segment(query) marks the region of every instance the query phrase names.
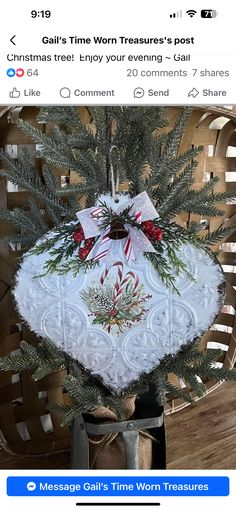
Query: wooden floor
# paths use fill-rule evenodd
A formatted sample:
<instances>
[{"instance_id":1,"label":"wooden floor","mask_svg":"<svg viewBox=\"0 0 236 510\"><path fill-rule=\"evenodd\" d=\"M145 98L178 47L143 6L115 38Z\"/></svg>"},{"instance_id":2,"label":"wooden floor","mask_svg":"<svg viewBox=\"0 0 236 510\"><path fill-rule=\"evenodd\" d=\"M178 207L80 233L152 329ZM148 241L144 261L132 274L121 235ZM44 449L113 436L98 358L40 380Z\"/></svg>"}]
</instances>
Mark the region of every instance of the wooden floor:
<instances>
[{"instance_id":1,"label":"wooden floor","mask_svg":"<svg viewBox=\"0 0 236 510\"><path fill-rule=\"evenodd\" d=\"M169 469L236 469L236 384L227 384L225 383L213 392L197 402L194 407L188 407L182 411L167 417L166 421L167 427L167 460Z\"/></svg>"},{"instance_id":2,"label":"wooden floor","mask_svg":"<svg viewBox=\"0 0 236 510\"><path fill-rule=\"evenodd\" d=\"M172 469L236 469L236 384L223 384L220 388L199 401L195 406L187 408L175 414L166 417L167 441L167 468ZM24 457L17 457L7 453L4 451L0 451L0 469L64 469L69 467L69 452L65 452L47 457L30 458Z\"/></svg>"}]
</instances>

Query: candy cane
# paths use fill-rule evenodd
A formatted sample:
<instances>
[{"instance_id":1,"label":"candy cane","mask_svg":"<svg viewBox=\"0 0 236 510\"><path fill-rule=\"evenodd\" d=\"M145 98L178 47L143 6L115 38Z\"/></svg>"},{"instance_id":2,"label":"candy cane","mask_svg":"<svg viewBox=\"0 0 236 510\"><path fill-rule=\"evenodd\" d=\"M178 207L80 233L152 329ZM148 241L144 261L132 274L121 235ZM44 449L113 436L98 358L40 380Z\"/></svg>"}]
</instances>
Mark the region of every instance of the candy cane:
<instances>
[{"instance_id":1,"label":"candy cane","mask_svg":"<svg viewBox=\"0 0 236 510\"><path fill-rule=\"evenodd\" d=\"M124 252L126 257L128 261L133 261L136 259L132 245L132 243L130 235L128 235L124 245ZM142 215L142 211L136 211L134 215L134 220L138 223L140 224L141 223Z\"/></svg>"},{"instance_id":2,"label":"candy cane","mask_svg":"<svg viewBox=\"0 0 236 510\"><path fill-rule=\"evenodd\" d=\"M112 240L110 239L108 234L110 230L110 227L108 227L105 231L103 236L102 237L96 254L93 258L94 263L95 262L106 256L108 252L112 242Z\"/></svg>"},{"instance_id":3,"label":"candy cane","mask_svg":"<svg viewBox=\"0 0 236 510\"><path fill-rule=\"evenodd\" d=\"M122 278L122 274L123 264L120 260L120 262L116 262L113 264L108 268L106 267L103 272L100 278L100 283L103 284L108 275L109 272L112 267L118 267L118 274L119 278Z\"/></svg>"},{"instance_id":4,"label":"candy cane","mask_svg":"<svg viewBox=\"0 0 236 510\"><path fill-rule=\"evenodd\" d=\"M135 295L133 296L137 295L137 289L139 284L139 280L140 281L138 276L134 273L131 271L130 271L126 274L128 275L132 276L130 277L134 279L134 291L135 291L133 295Z\"/></svg>"},{"instance_id":5,"label":"candy cane","mask_svg":"<svg viewBox=\"0 0 236 510\"><path fill-rule=\"evenodd\" d=\"M120 300L121 296L128 284L130 280L134 280L133 296L135 297L137 295L138 291L139 281L140 281L138 276L132 271L130 271L126 273L124 279L123 276L123 270L124 266L122 262L120 261L113 264L108 268L106 267L103 272L100 278L100 283L103 285L108 275L111 268L113 267L117 267L117 277L114 288L114 305L116 305Z\"/></svg>"},{"instance_id":6,"label":"candy cane","mask_svg":"<svg viewBox=\"0 0 236 510\"><path fill-rule=\"evenodd\" d=\"M127 287L128 284L131 279L135 280L134 281L134 283L133 296L137 296L137 290L139 283L139 277L134 273L130 270L125 276L123 280L122 275L121 273L121 278L119 274L115 284L114 297L114 305L115 305L120 301L121 297L122 294Z\"/></svg>"}]
</instances>

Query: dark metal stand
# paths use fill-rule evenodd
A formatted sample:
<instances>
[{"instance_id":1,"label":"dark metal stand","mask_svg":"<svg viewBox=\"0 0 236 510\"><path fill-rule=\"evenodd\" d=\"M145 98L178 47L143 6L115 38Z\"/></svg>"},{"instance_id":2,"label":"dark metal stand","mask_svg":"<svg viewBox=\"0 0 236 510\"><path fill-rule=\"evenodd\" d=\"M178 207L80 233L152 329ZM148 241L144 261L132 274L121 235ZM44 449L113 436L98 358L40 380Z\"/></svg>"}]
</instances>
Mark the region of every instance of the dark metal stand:
<instances>
[{"instance_id":1,"label":"dark metal stand","mask_svg":"<svg viewBox=\"0 0 236 510\"><path fill-rule=\"evenodd\" d=\"M152 445L152 465L151 469L166 469L166 448L165 425L165 421L163 421L163 426L152 429L149 431L155 440ZM140 398L136 400L135 413L134 415L135 419L146 418L157 416L161 416L162 413L164 413L164 407L157 404L155 390L150 390L143 394Z\"/></svg>"},{"instance_id":2,"label":"dark metal stand","mask_svg":"<svg viewBox=\"0 0 236 510\"><path fill-rule=\"evenodd\" d=\"M88 422L83 415L78 416L73 422L71 431L72 435L71 469L89 469L89 435L101 435L121 433L123 437L127 464L127 469L139 469L139 432L142 430L150 430L150 433L154 439L152 450L152 469L165 469L166 465L165 458L165 436L163 407L157 405L154 396L151 392L147 392L144 396L137 401L134 419L122 422L98 424Z\"/></svg>"}]
</instances>

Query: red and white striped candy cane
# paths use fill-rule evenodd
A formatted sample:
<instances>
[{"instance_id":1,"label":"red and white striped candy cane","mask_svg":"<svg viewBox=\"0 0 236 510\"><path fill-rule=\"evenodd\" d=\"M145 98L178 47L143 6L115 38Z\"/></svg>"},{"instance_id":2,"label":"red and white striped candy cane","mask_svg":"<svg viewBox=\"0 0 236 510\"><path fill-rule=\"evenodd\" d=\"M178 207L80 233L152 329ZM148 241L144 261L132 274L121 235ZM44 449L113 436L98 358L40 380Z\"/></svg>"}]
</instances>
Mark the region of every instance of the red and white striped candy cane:
<instances>
[{"instance_id":1,"label":"red and white striped candy cane","mask_svg":"<svg viewBox=\"0 0 236 510\"><path fill-rule=\"evenodd\" d=\"M120 261L113 263L109 268L107 267L105 268L100 278L100 283L103 284L108 275L109 272L112 267L117 267L118 269L118 275L120 279L122 276L123 263Z\"/></svg>"},{"instance_id":2,"label":"red and white striped candy cane","mask_svg":"<svg viewBox=\"0 0 236 510\"><path fill-rule=\"evenodd\" d=\"M96 255L93 257L93 261L95 262L106 256L108 252L111 245L112 241L109 237L110 227L108 227L105 231L100 242Z\"/></svg>"},{"instance_id":3,"label":"red and white striped candy cane","mask_svg":"<svg viewBox=\"0 0 236 510\"><path fill-rule=\"evenodd\" d=\"M122 262L120 261L121 262L116 262L109 268L105 268L100 279L101 284L103 284L108 275L109 272L112 267L117 267L117 277L114 288L114 305L115 305L120 301L122 294L131 280L133 280L134 284L133 291L133 297L135 297L136 296L138 292L139 278L133 271L130 271L126 273L124 279L123 276L123 271L124 267Z\"/></svg>"},{"instance_id":4,"label":"red and white striped candy cane","mask_svg":"<svg viewBox=\"0 0 236 510\"><path fill-rule=\"evenodd\" d=\"M129 234L124 245L124 252L126 257L128 261L133 261L135 260L135 256L134 251L132 245L131 237ZM134 220L138 223L140 224L141 223L142 215L142 211L136 211L134 215Z\"/></svg>"},{"instance_id":5,"label":"red and white striped candy cane","mask_svg":"<svg viewBox=\"0 0 236 510\"><path fill-rule=\"evenodd\" d=\"M129 273L126 273L125 277L120 283L120 285L118 281L119 286L115 287L114 298L115 296L114 304L117 304L121 298L122 293L123 293L127 286L129 282L129 281L133 280L134 284L133 291L133 297L135 297L136 296L138 291L137 290L139 283L139 278L136 274L131 271L127 272Z\"/></svg>"},{"instance_id":6,"label":"red and white striped candy cane","mask_svg":"<svg viewBox=\"0 0 236 510\"><path fill-rule=\"evenodd\" d=\"M106 256L111 245L112 240L109 238L108 234L110 230L110 227L107 227L100 241L97 251L96 255L93 257L93 261L95 262ZM101 207L97 207L92 211L91 216L99 221L99 219L103 217L104 213L104 209Z\"/></svg>"}]
</instances>

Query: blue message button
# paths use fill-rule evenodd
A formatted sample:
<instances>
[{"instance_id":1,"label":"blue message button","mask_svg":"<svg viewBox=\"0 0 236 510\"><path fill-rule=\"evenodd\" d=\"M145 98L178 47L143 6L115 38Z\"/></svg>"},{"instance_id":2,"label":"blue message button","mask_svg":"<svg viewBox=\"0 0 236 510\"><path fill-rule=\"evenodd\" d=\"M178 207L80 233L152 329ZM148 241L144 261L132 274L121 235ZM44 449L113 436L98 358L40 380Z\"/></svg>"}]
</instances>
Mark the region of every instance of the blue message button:
<instances>
[{"instance_id":1,"label":"blue message button","mask_svg":"<svg viewBox=\"0 0 236 510\"><path fill-rule=\"evenodd\" d=\"M11 476L7 478L7 495L12 496L107 496L178 496L229 496L229 477L225 476L151 476L147 477L139 476L86 476L88 477L80 476Z\"/></svg>"}]
</instances>

